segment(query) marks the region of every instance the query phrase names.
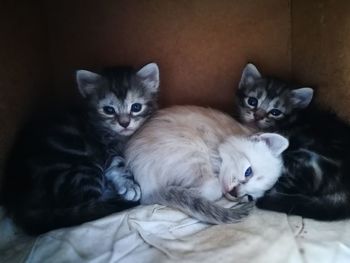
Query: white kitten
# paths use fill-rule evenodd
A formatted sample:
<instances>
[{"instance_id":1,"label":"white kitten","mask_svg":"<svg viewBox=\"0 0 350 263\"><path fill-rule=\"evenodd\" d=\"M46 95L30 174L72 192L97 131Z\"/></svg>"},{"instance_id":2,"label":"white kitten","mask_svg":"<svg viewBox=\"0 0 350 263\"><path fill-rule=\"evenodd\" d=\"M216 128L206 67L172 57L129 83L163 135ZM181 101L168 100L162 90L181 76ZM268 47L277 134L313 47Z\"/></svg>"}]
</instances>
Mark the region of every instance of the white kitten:
<instances>
[{"instance_id":1,"label":"white kitten","mask_svg":"<svg viewBox=\"0 0 350 263\"><path fill-rule=\"evenodd\" d=\"M249 202L230 209L221 207L213 202L221 198L225 194L229 199L234 195L239 196L250 195L255 198L260 196L275 183L281 171L281 161L280 154L288 145L288 140L277 134L250 135L252 132L224 113L211 109L193 106L177 106L161 110L142 127L130 140L126 149L126 161L140 186L142 194L141 203L146 204L158 203L176 208L202 221L215 224L236 222L248 214L253 205Z\"/></svg>"},{"instance_id":2,"label":"white kitten","mask_svg":"<svg viewBox=\"0 0 350 263\"><path fill-rule=\"evenodd\" d=\"M223 188L223 192L228 199L233 200L237 197L242 197L246 195L251 196L254 200L262 196L266 190L270 189L274 185L281 174L282 164L281 154L288 146L288 140L278 134L272 133L263 133L247 137L237 136L233 136L229 138L219 146L219 152L222 162L219 177Z\"/></svg>"}]
</instances>

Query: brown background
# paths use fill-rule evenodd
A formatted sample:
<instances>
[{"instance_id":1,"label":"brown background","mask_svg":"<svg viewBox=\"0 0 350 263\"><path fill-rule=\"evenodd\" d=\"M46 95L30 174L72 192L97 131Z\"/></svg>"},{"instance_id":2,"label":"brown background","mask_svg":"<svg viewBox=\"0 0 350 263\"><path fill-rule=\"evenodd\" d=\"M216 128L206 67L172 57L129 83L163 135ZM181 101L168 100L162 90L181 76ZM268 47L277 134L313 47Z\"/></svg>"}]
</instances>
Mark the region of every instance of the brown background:
<instances>
[{"instance_id":1,"label":"brown background","mask_svg":"<svg viewBox=\"0 0 350 263\"><path fill-rule=\"evenodd\" d=\"M263 73L297 81L318 88L318 101L333 108L344 118L350 119L350 109L346 106L350 101L349 79L350 67L350 1L294 0L171 0L112 0L10 1L0 1L0 165L7 152L19 123L36 105L51 103L64 104L77 95L73 80L74 70L80 68L94 69L109 65L131 65L138 67L153 60L159 64L161 73L161 92L160 101L162 106L177 104L195 104L214 107L227 111L232 109L234 94L241 70L249 60L261 67Z\"/></svg>"}]
</instances>

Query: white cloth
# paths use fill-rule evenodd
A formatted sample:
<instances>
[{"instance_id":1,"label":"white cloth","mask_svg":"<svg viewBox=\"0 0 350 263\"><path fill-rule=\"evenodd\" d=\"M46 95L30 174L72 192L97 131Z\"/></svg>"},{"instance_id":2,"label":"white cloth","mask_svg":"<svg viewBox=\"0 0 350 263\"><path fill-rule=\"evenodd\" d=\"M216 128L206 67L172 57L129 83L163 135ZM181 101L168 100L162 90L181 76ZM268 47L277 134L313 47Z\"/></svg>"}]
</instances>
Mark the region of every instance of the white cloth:
<instances>
[{"instance_id":1,"label":"white cloth","mask_svg":"<svg viewBox=\"0 0 350 263\"><path fill-rule=\"evenodd\" d=\"M103 263L110 262L136 263L177 262L209 262L226 263L238 262L271 263L278 262L337 263L350 262L350 220L329 223L306 219L299 217L255 209L248 218L236 224L214 226L201 223L194 219L190 218L178 211L159 205L139 207L78 226L49 232L36 238L28 237L16 231L9 219L5 217L3 212L0 212L0 263L72 262L76 263L83 262Z\"/></svg>"}]
</instances>

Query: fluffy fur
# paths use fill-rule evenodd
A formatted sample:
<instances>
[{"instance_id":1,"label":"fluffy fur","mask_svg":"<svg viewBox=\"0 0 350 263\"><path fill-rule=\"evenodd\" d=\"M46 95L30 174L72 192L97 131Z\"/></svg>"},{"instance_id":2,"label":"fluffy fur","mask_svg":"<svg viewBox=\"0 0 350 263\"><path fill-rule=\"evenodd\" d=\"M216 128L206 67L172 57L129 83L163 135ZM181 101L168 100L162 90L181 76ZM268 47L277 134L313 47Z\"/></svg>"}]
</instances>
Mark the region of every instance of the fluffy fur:
<instances>
[{"instance_id":1,"label":"fluffy fur","mask_svg":"<svg viewBox=\"0 0 350 263\"><path fill-rule=\"evenodd\" d=\"M227 115L215 110L193 106L177 106L161 110L142 127L128 142L125 153L127 163L141 188L142 193L141 204L148 204L159 203L178 209L202 221L215 224L236 222L246 216L252 207L252 203L245 203L240 206L229 209L224 208L214 203L225 194L229 198L249 195L254 198L258 198L275 183L280 174L281 164L280 154L288 146L288 141L281 136L273 134L267 134L248 136L251 132Z\"/></svg>"},{"instance_id":2,"label":"fluffy fur","mask_svg":"<svg viewBox=\"0 0 350 263\"><path fill-rule=\"evenodd\" d=\"M38 234L57 228L75 225L135 206L139 203L141 193L139 187L134 181L131 173L126 169L122 153L126 141L156 109L156 98L159 82L158 66L152 62L137 71L129 68L110 68L99 74L84 70L77 71L76 76L78 87L81 94L85 99L81 108L68 112L49 112L30 121L20 133L6 164L5 175L2 191L2 201L9 214L14 218L15 222L30 234Z\"/></svg>"},{"instance_id":3,"label":"fluffy fur","mask_svg":"<svg viewBox=\"0 0 350 263\"><path fill-rule=\"evenodd\" d=\"M283 174L271 191L257 202L258 207L265 209L283 212L321 220L336 220L350 217L350 129L349 125L337 117L334 113L320 109L314 105L309 105L313 96L313 90L308 87L299 87L277 79L268 77L263 77L253 64L248 64L243 72L237 95L239 110L239 117L242 122L262 131L271 131L280 133L289 138L290 146L283 154L284 165Z\"/></svg>"}]
</instances>

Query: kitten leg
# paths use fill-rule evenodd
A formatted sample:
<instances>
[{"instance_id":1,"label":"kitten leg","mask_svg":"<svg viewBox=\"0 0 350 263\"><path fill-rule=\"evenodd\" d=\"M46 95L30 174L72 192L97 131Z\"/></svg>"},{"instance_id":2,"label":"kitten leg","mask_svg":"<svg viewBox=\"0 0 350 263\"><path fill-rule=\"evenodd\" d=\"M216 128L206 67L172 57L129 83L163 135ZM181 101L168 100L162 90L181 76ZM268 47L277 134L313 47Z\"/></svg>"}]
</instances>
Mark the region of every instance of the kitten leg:
<instances>
[{"instance_id":1,"label":"kitten leg","mask_svg":"<svg viewBox=\"0 0 350 263\"><path fill-rule=\"evenodd\" d=\"M140 200L141 196L141 191L139 185L134 181L133 176L129 170L125 166L125 160L121 157L117 156L112 159L111 163L104 173L105 177L112 183L114 189L126 200L132 201L136 201Z\"/></svg>"}]
</instances>

